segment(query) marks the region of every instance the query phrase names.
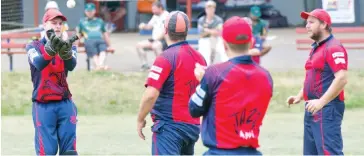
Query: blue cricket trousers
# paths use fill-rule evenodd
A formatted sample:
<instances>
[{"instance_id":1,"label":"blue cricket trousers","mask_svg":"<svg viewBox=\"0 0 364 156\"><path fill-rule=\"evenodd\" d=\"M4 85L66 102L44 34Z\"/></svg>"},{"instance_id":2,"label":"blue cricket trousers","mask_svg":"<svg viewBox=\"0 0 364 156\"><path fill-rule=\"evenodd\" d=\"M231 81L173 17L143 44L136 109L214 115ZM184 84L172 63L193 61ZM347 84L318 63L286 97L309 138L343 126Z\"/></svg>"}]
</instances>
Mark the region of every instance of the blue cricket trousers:
<instances>
[{"instance_id":1,"label":"blue cricket trousers","mask_svg":"<svg viewBox=\"0 0 364 156\"><path fill-rule=\"evenodd\" d=\"M262 155L262 153L258 150L254 148L246 147L242 147L234 149L225 149L211 148L211 147L202 155Z\"/></svg>"},{"instance_id":2,"label":"blue cricket trousers","mask_svg":"<svg viewBox=\"0 0 364 156\"><path fill-rule=\"evenodd\" d=\"M321 111L313 115L309 112L305 111L304 122L304 133L303 154L306 155L343 155L343 142L341 130L341 126L343 118L345 107L344 102L331 102L323 107Z\"/></svg>"},{"instance_id":3,"label":"blue cricket trousers","mask_svg":"<svg viewBox=\"0 0 364 156\"><path fill-rule=\"evenodd\" d=\"M37 155L56 155L59 147L59 153L60 155L72 153L76 154L76 135L77 113L77 109L75 105L72 100L68 99L66 100L58 101L54 101L46 103L33 102L33 107L32 112L33 120L35 131L35 139L34 137L35 145L35 150Z\"/></svg>"},{"instance_id":4,"label":"blue cricket trousers","mask_svg":"<svg viewBox=\"0 0 364 156\"><path fill-rule=\"evenodd\" d=\"M153 134L152 139L152 155L194 155L194 148L195 144L199 137L200 129L199 131L199 126L180 123L167 123L162 121L158 122L153 125L152 130Z\"/></svg>"}]
</instances>

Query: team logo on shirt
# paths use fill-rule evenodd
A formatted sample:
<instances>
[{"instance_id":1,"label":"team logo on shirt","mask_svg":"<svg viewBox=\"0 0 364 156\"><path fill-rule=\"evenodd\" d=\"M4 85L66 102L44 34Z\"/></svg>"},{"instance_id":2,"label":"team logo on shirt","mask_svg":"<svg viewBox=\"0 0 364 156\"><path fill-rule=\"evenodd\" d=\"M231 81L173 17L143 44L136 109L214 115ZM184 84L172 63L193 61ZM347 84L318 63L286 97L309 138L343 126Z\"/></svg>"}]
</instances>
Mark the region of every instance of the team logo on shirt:
<instances>
[{"instance_id":1,"label":"team logo on shirt","mask_svg":"<svg viewBox=\"0 0 364 156\"><path fill-rule=\"evenodd\" d=\"M257 123L258 118L259 120L260 114L261 114L257 108L255 108L250 110L246 109L237 112L229 116L235 118L235 121L234 126L236 134L241 138L246 139L256 138L257 137L254 133L254 131L261 125L256 125L260 123Z\"/></svg>"},{"instance_id":2,"label":"team logo on shirt","mask_svg":"<svg viewBox=\"0 0 364 156\"><path fill-rule=\"evenodd\" d=\"M335 64L345 64L346 62L344 56L345 58L345 53L343 52L336 52L332 54L332 56L334 60Z\"/></svg>"},{"instance_id":3,"label":"team logo on shirt","mask_svg":"<svg viewBox=\"0 0 364 156\"><path fill-rule=\"evenodd\" d=\"M197 106L201 107L203 104L203 99L205 98L206 92L206 91L202 89L200 85L199 84L196 88L196 93L192 95L191 100L192 98L192 100Z\"/></svg>"},{"instance_id":4,"label":"team logo on shirt","mask_svg":"<svg viewBox=\"0 0 364 156\"><path fill-rule=\"evenodd\" d=\"M76 58L76 51L72 50L72 57Z\"/></svg>"},{"instance_id":5,"label":"team logo on shirt","mask_svg":"<svg viewBox=\"0 0 364 156\"><path fill-rule=\"evenodd\" d=\"M33 63L35 58L39 56L39 55L35 48L33 48L29 50L28 53L29 58L32 63Z\"/></svg>"},{"instance_id":6,"label":"team logo on shirt","mask_svg":"<svg viewBox=\"0 0 364 156\"><path fill-rule=\"evenodd\" d=\"M159 80L160 75L163 70L164 69L155 65L154 64L151 68L151 72L149 73L148 77L154 79L155 80Z\"/></svg>"}]
</instances>

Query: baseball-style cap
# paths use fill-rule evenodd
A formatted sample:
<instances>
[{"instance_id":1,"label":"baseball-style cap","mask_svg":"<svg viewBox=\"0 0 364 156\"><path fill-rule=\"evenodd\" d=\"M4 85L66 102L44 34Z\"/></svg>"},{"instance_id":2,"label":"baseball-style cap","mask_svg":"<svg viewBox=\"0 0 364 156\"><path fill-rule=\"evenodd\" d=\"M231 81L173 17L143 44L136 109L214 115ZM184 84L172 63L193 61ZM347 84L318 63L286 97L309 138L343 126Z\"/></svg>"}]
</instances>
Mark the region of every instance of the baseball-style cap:
<instances>
[{"instance_id":1,"label":"baseball-style cap","mask_svg":"<svg viewBox=\"0 0 364 156\"><path fill-rule=\"evenodd\" d=\"M59 10L55 9L50 9L46 11L43 17L43 23L44 23L57 17L63 18L62 19L63 21L67 21L67 19Z\"/></svg>"},{"instance_id":2,"label":"baseball-style cap","mask_svg":"<svg viewBox=\"0 0 364 156\"><path fill-rule=\"evenodd\" d=\"M324 22L329 26L331 26L332 22L331 24L331 18L330 16L325 10L321 9L316 9L310 12L301 12L301 18L305 19L306 21L309 16L312 16Z\"/></svg>"},{"instance_id":3,"label":"baseball-style cap","mask_svg":"<svg viewBox=\"0 0 364 156\"><path fill-rule=\"evenodd\" d=\"M92 11L96 9L96 7L94 3L87 3L85 6L85 10L88 11Z\"/></svg>"},{"instance_id":4,"label":"baseball-style cap","mask_svg":"<svg viewBox=\"0 0 364 156\"><path fill-rule=\"evenodd\" d=\"M260 7L256 6L252 6L254 7L251 7L250 12L253 16L260 17L261 17L261 12Z\"/></svg>"},{"instance_id":5,"label":"baseball-style cap","mask_svg":"<svg viewBox=\"0 0 364 156\"><path fill-rule=\"evenodd\" d=\"M249 24L243 18L236 16L234 16L230 18L223 24L222 36L225 41L229 43L236 44L242 44L251 42L252 34L252 30Z\"/></svg>"},{"instance_id":6,"label":"baseball-style cap","mask_svg":"<svg viewBox=\"0 0 364 156\"><path fill-rule=\"evenodd\" d=\"M187 33L189 25L189 19L186 14L180 11L174 11L170 13L169 14L166 19L164 23L165 23L165 27L169 32L182 33Z\"/></svg>"}]
</instances>

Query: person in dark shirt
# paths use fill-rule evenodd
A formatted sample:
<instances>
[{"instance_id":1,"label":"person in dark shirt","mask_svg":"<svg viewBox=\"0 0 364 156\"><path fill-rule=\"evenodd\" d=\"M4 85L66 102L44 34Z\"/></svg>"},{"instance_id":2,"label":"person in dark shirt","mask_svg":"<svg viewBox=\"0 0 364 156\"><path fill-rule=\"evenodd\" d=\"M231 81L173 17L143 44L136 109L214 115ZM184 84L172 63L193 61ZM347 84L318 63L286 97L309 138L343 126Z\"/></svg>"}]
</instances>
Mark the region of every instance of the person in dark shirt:
<instances>
[{"instance_id":1,"label":"person in dark shirt","mask_svg":"<svg viewBox=\"0 0 364 156\"><path fill-rule=\"evenodd\" d=\"M145 86L147 87L142 99L137 121L137 129L140 137L144 140L145 138L142 132L142 128L144 128L146 123L145 118L150 111L154 124L152 127L153 134L152 145L152 155L193 155L195 142L198 140L200 131L200 118L194 118L189 114L188 105L189 100L199 82L194 75L194 67L196 63L207 65L202 55L191 47L186 40L189 24L189 20L186 14L179 11L171 12L167 17L165 24L167 44L169 45L163 53L157 57L149 73Z\"/></svg>"},{"instance_id":2,"label":"person in dark shirt","mask_svg":"<svg viewBox=\"0 0 364 156\"><path fill-rule=\"evenodd\" d=\"M249 53L250 45L252 38L252 30L248 23L242 18L235 16L229 19L224 23L222 31L222 36L227 49L227 55L230 59L226 62L209 66L206 70L202 65L196 64L195 75L200 82L190 100L189 105L189 110L192 117L198 117L203 116L201 135L203 143L208 149L205 155L259 155L262 153L256 149L259 147L259 137L261 125L273 93L273 81L268 71L264 69L253 61Z\"/></svg>"},{"instance_id":3,"label":"person in dark shirt","mask_svg":"<svg viewBox=\"0 0 364 156\"><path fill-rule=\"evenodd\" d=\"M72 71L76 66L77 60L76 55L77 51L75 46L72 46L73 42L77 40L78 36L74 36L65 41L61 38L62 30L61 32L62 23L68 19L58 10L54 9L46 11L43 18L43 24L46 31L46 36L40 40L29 43L26 47L31 74L31 79L33 83L33 90L32 97L33 107L32 112L35 131L35 150L37 155L56 155L59 147L59 155L65 154L76 153L76 137L77 109L72 99L72 95L69 89L66 78L67 78L68 71Z\"/></svg>"},{"instance_id":4,"label":"person in dark shirt","mask_svg":"<svg viewBox=\"0 0 364 156\"><path fill-rule=\"evenodd\" d=\"M301 18L307 21L306 28L311 39L315 41L312 45L312 49L307 59L305 66L306 75L304 80L303 87L296 96L290 96L287 100L288 105L297 104L304 100L306 109L304 117L304 130L303 155L344 155L343 150L343 141L341 129L345 108L344 88L348 80L348 55L346 50L340 41L333 36L331 28L332 24L330 15L324 9L316 9L311 12L301 12Z\"/></svg>"}]
</instances>

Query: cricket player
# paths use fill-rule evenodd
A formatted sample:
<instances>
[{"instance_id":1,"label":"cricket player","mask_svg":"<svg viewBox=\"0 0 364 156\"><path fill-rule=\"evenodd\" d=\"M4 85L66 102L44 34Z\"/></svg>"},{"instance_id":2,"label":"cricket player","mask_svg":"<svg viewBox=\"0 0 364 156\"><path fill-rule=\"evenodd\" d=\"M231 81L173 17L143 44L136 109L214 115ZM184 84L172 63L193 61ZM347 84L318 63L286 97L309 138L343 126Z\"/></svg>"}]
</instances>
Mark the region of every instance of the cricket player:
<instances>
[{"instance_id":1,"label":"cricket player","mask_svg":"<svg viewBox=\"0 0 364 156\"><path fill-rule=\"evenodd\" d=\"M221 32L223 21L223 19L215 14L216 6L216 2L210 0L205 3L205 11L206 15L199 18L198 21L198 29L200 33L200 38L198 42L198 50L204 57L207 62L207 65L212 65L215 61L216 54L219 54L220 63L228 60L228 57L226 56L224 47L223 42L221 36Z\"/></svg>"},{"instance_id":2,"label":"cricket player","mask_svg":"<svg viewBox=\"0 0 364 156\"><path fill-rule=\"evenodd\" d=\"M179 11L175 11L170 13L166 19L165 26L166 35L165 35L168 47L162 54L157 57L152 67L147 79L145 92L142 98L137 120L137 129L140 137L144 140L145 138L142 131L146 123L145 118L150 111L154 124L152 127L153 136L152 141L152 155L193 155L195 142L198 140L200 131L200 118L194 118L189 114L188 105L189 99L194 92L196 87L199 83L194 74L194 68L196 63L206 65L205 61L202 55L191 47L186 40L189 24L189 19L185 13Z\"/></svg>"},{"instance_id":3,"label":"cricket player","mask_svg":"<svg viewBox=\"0 0 364 156\"><path fill-rule=\"evenodd\" d=\"M39 41L34 41L26 46L31 73L34 90L33 88L32 98L33 106L32 112L35 131L35 150L37 155L56 155L59 147L59 155L65 154L76 153L76 135L77 109L72 99L72 95L70 91L66 80L68 71L71 71L75 68L77 60L76 55L76 47L71 44L79 38L75 36L66 41L60 38L62 31L61 32L62 23L68 19L57 9L51 9L46 11L43 17L43 22L47 35Z\"/></svg>"},{"instance_id":4,"label":"cricket player","mask_svg":"<svg viewBox=\"0 0 364 156\"><path fill-rule=\"evenodd\" d=\"M312 49L307 60L305 65L306 75L303 87L296 96L291 96L286 100L289 105L298 103L302 100L304 100L306 109L304 119L304 132L303 155L343 155L343 142L341 128L345 108L344 99L344 87L347 82L348 58L346 50L343 46L331 33L331 19L329 14L323 9L316 9L311 12L302 12L301 17L307 21L306 28L311 39L315 41L312 45Z\"/></svg>"},{"instance_id":5,"label":"cricket player","mask_svg":"<svg viewBox=\"0 0 364 156\"><path fill-rule=\"evenodd\" d=\"M196 64L195 73L198 80L201 80L199 85L189 102L189 108L190 114L194 117L198 117L203 116L201 135L203 143L209 150L204 155L261 155L261 152L256 149L260 146L258 140L263 119L272 96L273 86L273 82L269 72L264 69L254 62L249 54L250 45L252 37L252 32L248 23L242 18L235 16L227 20L223 25L222 36L227 49L226 53L230 59L229 61L209 66L206 71L202 65Z\"/></svg>"}]
</instances>

